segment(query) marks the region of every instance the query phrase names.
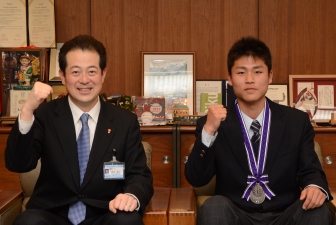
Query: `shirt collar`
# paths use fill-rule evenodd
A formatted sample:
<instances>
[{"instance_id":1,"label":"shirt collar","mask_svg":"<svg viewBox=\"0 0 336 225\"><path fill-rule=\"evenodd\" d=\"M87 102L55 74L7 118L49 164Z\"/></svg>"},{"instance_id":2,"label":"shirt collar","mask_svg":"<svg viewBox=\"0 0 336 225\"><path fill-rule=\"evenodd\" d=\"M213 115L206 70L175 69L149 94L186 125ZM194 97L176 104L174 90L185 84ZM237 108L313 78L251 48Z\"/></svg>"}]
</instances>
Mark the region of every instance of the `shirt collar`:
<instances>
[{"instance_id":1,"label":"shirt collar","mask_svg":"<svg viewBox=\"0 0 336 225\"><path fill-rule=\"evenodd\" d=\"M246 113L241 112L242 114L243 119L245 123L246 128L249 129L253 121L254 120L245 114ZM263 120L265 108L263 108L263 109L260 113L256 119L260 124L262 127L263 125Z\"/></svg>"},{"instance_id":2,"label":"shirt collar","mask_svg":"<svg viewBox=\"0 0 336 225\"><path fill-rule=\"evenodd\" d=\"M88 112L84 112L71 101L70 97L68 97L69 103L70 108L73 116L74 122L77 123L78 122L80 118L83 113L88 113L93 121L96 123L97 123L100 110L101 106L100 102L100 98L98 96L98 100L94 107Z\"/></svg>"}]
</instances>

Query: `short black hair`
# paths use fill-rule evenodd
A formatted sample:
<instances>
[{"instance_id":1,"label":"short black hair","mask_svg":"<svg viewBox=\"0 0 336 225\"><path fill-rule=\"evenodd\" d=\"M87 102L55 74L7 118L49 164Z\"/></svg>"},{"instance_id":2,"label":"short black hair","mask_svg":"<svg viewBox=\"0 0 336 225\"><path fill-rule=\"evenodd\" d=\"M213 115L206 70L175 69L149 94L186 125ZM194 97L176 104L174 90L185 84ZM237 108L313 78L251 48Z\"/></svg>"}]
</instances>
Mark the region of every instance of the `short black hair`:
<instances>
[{"instance_id":1,"label":"short black hair","mask_svg":"<svg viewBox=\"0 0 336 225\"><path fill-rule=\"evenodd\" d=\"M85 50L96 52L98 53L100 58L99 63L100 69L103 71L106 67L106 50L103 44L102 43L91 36L87 35L79 35L68 41L64 43L62 47L60 48L59 57L59 63L60 71L61 69L65 75L65 70L67 66L66 56L68 52L73 50L80 49L84 51Z\"/></svg>"},{"instance_id":2,"label":"short black hair","mask_svg":"<svg viewBox=\"0 0 336 225\"><path fill-rule=\"evenodd\" d=\"M235 62L235 61L244 56L251 56L255 58L259 58L262 59L267 66L268 68L268 72L270 72L272 68L272 60L271 53L269 49L265 43L258 39L254 37L248 36L249 37L244 37L234 43L234 44L229 51L227 60L228 72L230 76L231 74L231 70Z\"/></svg>"}]
</instances>

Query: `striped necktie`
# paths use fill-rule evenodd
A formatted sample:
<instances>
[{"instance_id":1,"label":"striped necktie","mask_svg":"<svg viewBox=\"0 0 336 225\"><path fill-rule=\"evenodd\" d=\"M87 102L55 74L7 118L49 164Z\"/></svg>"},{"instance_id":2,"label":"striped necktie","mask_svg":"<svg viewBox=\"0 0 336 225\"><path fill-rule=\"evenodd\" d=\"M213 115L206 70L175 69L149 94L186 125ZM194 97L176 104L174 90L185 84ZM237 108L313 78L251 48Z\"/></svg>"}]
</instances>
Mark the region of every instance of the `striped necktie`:
<instances>
[{"instance_id":1,"label":"striped necktie","mask_svg":"<svg viewBox=\"0 0 336 225\"><path fill-rule=\"evenodd\" d=\"M89 114L83 113L80 119L81 119L82 123L82 128L78 137L77 143L78 157L79 166L80 172L80 184L82 184L85 173L87 166L88 161L90 152L90 133L88 123ZM83 221L85 219L86 213L86 208L85 204L81 201L79 201L69 207L68 217L71 222L76 225Z\"/></svg>"},{"instance_id":2,"label":"striped necktie","mask_svg":"<svg viewBox=\"0 0 336 225\"><path fill-rule=\"evenodd\" d=\"M251 144L252 144L255 156L258 156L259 146L260 136L261 136L259 132L261 126L259 122L256 120L254 120L251 125L250 129L253 131L253 135L251 139Z\"/></svg>"}]
</instances>

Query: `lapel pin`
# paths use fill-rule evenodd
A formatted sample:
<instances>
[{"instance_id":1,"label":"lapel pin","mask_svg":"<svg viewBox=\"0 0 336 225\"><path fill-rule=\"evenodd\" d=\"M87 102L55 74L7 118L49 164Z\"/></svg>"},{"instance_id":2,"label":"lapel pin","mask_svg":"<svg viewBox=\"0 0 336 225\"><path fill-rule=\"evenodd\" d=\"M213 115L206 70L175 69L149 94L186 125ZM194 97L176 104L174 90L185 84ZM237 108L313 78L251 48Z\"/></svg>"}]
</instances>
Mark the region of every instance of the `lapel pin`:
<instances>
[{"instance_id":1,"label":"lapel pin","mask_svg":"<svg viewBox=\"0 0 336 225\"><path fill-rule=\"evenodd\" d=\"M108 132L109 133L111 133L111 129L109 127Z\"/></svg>"}]
</instances>

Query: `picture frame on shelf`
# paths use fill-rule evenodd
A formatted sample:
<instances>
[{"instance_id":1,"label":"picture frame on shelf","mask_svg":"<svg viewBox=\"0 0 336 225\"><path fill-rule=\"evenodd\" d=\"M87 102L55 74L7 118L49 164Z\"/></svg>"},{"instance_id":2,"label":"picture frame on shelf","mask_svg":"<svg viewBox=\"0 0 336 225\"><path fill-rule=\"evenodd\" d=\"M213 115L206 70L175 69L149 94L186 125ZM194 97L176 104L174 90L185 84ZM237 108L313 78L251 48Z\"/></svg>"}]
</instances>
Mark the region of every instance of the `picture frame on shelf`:
<instances>
[{"instance_id":1,"label":"picture frame on shelf","mask_svg":"<svg viewBox=\"0 0 336 225\"><path fill-rule=\"evenodd\" d=\"M267 97L271 100L279 104L287 106L289 105L288 96L288 84L269 84L267 94L266 92L266 97Z\"/></svg>"},{"instance_id":2,"label":"picture frame on shelf","mask_svg":"<svg viewBox=\"0 0 336 225\"><path fill-rule=\"evenodd\" d=\"M141 62L142 66L141 77L141 95L145 97L165 97L165 111L166 119L172 119L173 115L173 110L174 105L187 105L190 115L195 114L195 52L141 52Z\"/></svg>"},{"instance_id":3,"label":"picture frame on shelf","mask_svg":"<svg viewBox=\"0 0 336 225\"><path fill-rule=\"evenodd\" d=\"M207 107L213 103L226 105L226 90L227 80L196 80L196 90L195 94L196 112L197 115L205 115L207 111Z\"/></svg>"},{"instance_id":4,"label":"picture frame on shelf","mask_svg":"<svg viewBox=\"0 0 336 225\"><path fill-rule=\"evenodd\" d=\"M289 84L290 102L290 106L306 112L307 112L311 120L317 123L319 122L323 123L325 122L329 122L331 118L331 113L336 113L336 98L335 94L336 84L336 75L329 75L319 74L317 75L289 75Z\"/></svg>"},{"instance_id":5,"label":"picture frame on shelf","mask_svg":"<svg viewBox=\"0 0 336 225\"><path fill-rule=\"evenodd\" d=\"M49 95L49 96L46 101L50 101L58 98L63 97L67 95L67 91L65 86L63 84L59 83L55 84L51 84L49 83L51 86L53 90L53 93Z\"/></svg>"},{"instance_id":6,"label":"picture frame on shelf","mask_svg":"<svg viewBox=\"0 0 336 225\"><path fill-rule=\"evenodd\" d=\"M24 101L24 97L32 88L35 82L40 81L45 83L46 71L46 56L48 53L48 49L40 48L5 48L0 50L2 58L1 63L1 75L0 75L2 91L2 108L1 121L7 120L12 121L11 117L17 117L17 112L21 109L17 107L23 106ZM13 98L17 99L12 101Z\"/></svg>"},{"instance_id":7,"label":"picture frame on shelf","mask_svg":"<svg viewBox=\"0 0 336 225\"><path fill-rule=\"evenodd\" d=\"M61 79L59 75L59 68L58 57L60 49L63 45L65 43L57 43L55 49L51 49L50 51L50 55L49 72L49 81L61 81Z\"/></svg>"}]
</instances>

